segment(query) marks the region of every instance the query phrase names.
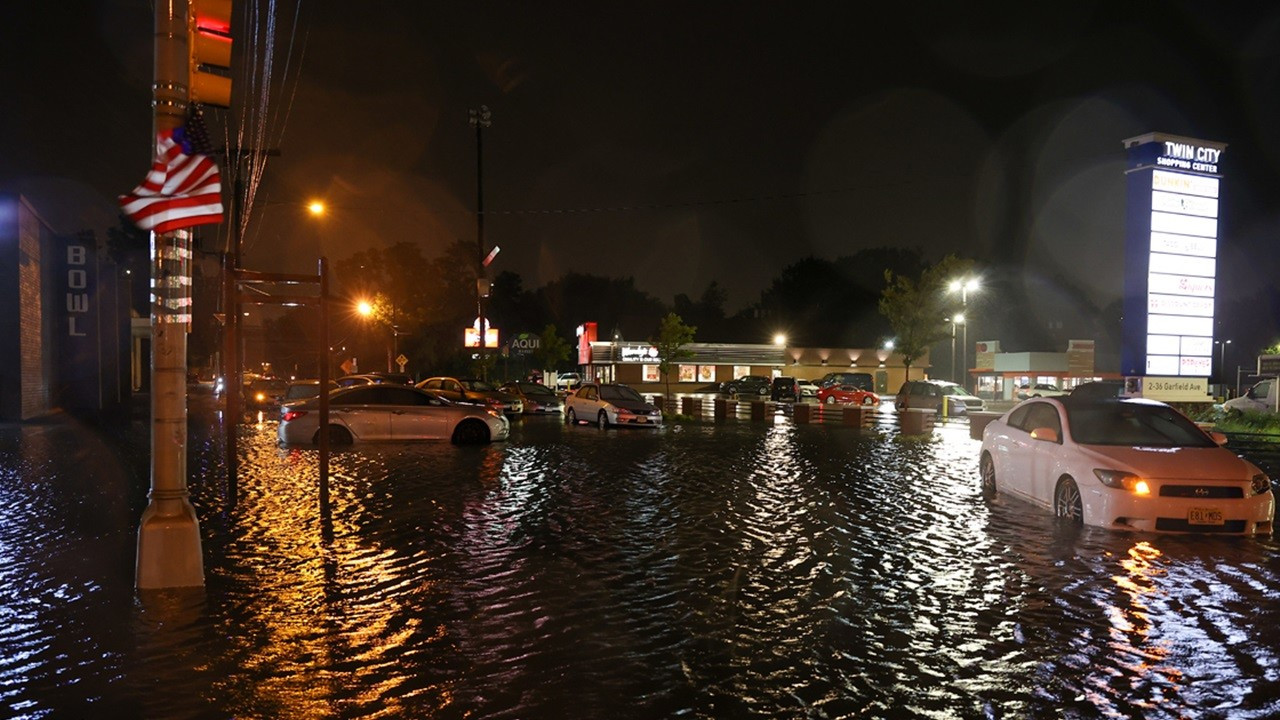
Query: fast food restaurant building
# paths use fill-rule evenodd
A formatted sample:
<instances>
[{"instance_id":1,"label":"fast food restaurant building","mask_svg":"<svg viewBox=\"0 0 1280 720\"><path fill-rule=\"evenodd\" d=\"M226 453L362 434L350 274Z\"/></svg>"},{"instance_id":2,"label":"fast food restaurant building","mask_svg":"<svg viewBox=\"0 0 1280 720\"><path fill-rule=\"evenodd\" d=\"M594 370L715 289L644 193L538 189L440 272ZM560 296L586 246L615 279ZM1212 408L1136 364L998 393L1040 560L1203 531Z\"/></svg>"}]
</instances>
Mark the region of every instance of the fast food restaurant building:
<instances>
[{"instance_id":1,"label":"fast food restaurant building","mask_svg":"<svg viewBox=\"0 0 1280 720\"><path fill-rule=\"evenodd\" d=\"M725 382L745 375L792 376L801 379L816 380L831 372L865 372L872 376L876 393L894 394L907 377L901 356L888 349L832 348L794 347L770 344L690 343L682 348L689 355L679 361L677 373L671 378L671 391L677 393L698 392L708 385ZM661 374L657 348L646 342L597 342L595 323L587 323L578 329L578 363L587 381L624 383L642 392L665 392L667 385ZM912 380L926 377L928 363L921 358L910 370Z\"/></svg>"}]
</instances>

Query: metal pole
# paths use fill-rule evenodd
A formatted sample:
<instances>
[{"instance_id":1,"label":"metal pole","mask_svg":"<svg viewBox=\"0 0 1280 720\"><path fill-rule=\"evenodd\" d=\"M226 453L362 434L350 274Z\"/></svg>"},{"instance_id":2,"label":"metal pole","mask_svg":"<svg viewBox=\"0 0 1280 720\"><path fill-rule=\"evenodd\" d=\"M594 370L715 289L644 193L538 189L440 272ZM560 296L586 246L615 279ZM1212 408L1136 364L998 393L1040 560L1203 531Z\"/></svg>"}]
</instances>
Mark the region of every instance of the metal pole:
<instances>
[{"instance_id":1,"label":"metal pole","mask_svg":"<svg viewBox=\"0 0 1280 720\"><path fill-rule=\"evenodd\" d=\"M169 303L165 291L181 285L181 273L189 271L190 231L182 230L151 236L151 265L153 293L150 316L152 337L151 398L151 486L148 505L139 521L136 587L140 590L204 586L204 579L199 526L186 483L187 408L186 403L187 335L190 306ZM155 113L153 139L160 132L178 127L184 120L188 102L189 73L187 40L188 0L157 0L154 4L155 33L154 42L155 75L153 89Z\"/></svg>"},{"instance_id":2,"label":"metal pole","mask_svg":"<svg viewBox=\"0 0 1280 720\"><path fill-rule=\"evenodd\" d=\"M320 354L319 383L320 387L319 406L319 507L322 519L326 519L329 514L329 460L330 450L328 426L329 418L329 298L327 257L321 256L318 263L320 306Z\"/></svg>"},{"instance_id":3,"label":"metal pole","mask_svg":"<svg viewBox=\"0 0 1280 720\"><path fill-rule=\"evenodd\" d=\"M470 122L476 130L477 192L476 220L477 224L477 297L479 332L479 354L481 362L482 378L486 374L484 362L486 355L487 324L484 312L482 285L486 277L484 262L485 255L483 197L482 129L491 125L491 114L487 106L481 105L478 111L474 110L470 111Z\"/></svg>"},{"instance_id":4,"label":"metal pole","mask_svg":"<svg viewBox=\"0 0 1280 720\"><path fill-rule=\"evenodd\" d=\"M956 323L953 317L951 320L951 378L953 382L957 379L956 371Z\"/></svg>"}]
</instances>

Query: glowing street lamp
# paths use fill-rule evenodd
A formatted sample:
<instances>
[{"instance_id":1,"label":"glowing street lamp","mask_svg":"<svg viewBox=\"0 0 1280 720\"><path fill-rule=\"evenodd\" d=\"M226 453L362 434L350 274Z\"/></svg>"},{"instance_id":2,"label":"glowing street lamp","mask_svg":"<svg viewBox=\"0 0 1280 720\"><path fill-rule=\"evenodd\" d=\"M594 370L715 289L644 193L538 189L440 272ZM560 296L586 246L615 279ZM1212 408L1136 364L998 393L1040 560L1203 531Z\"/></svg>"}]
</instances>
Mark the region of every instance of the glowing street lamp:
<instances>
[{"instance_id":1,"label":"glowing street lamp","mask_svg":"<svg viewBox=\"0 0 1280 720\"><path fill-rule=\"evenodd\" d=\"M327 209L324 203L319 200L312 200L307 204L307 209L310 214L314 216L322 216L326 213Z\"/></svg>"},{"instance_id":2,"label":"glowing street lamp","mask_svg":"<svg viewBox=\"0 0 1280 720\"><path fill-rule=\"evenodd\" d=\"M969 292L979 290L981 286L977 278L972 277L952 280L949 286L950 293L960 292L962 301L962 309L967 314L967 296ZM967 357L967 324L963 321L964 314L957 316L956 322L962 325L962 363L964 367L964 378L965 382L961 384L968 390L968 377L969 371Z\"/></svg>"},{"instance_id":3,"label":"glowing street lamp","mask_svg":"<svg viewBox=\"0 0 1280 720\"><path fill-rule=\"evenodd\" d=\"M773 338L773 344L777 346L782 347L786 345L787 340L787 336L782 333L776 333Z\"/></svg>"},{"instance_id":4,"label":"glowing street lamp","mask_svg":"<svg viewBox=\"0 0 1280 720\"><path fill-rule=\"evenodd\" d=\"M366 300L360 300L356 305L356 312L364 318L368 318L372 316L373 312L373 307L371 303Z\"/></svg>"}]
</instances>

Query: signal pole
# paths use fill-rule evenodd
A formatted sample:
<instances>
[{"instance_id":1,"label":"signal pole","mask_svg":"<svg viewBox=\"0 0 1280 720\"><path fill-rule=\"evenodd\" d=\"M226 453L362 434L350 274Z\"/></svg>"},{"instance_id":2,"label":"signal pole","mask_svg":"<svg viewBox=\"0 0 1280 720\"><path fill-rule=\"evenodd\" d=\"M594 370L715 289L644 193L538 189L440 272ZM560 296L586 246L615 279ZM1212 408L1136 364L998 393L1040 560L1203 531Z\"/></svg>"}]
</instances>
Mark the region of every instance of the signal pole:
<instances>
[{"instance_id":1,"label":"signal pole","mask_svg":"<svg viewBox=\"0 0 1280 720\"><path fill-rule=\"evenodd\" d=\"M191 311L189 282L191 259L191 232L186 229L151 235L151 260L152 296L150 315L151 335L151 488L138 532L136 587L140 590L204 586L204 578L199 527L186 482L187 406L186 402L187 336ZM188 33L188 0L155 0L155 51L153 155L157 133L178 127L185 119L188 104L189 66Z\"/></svg>"},{"instance_id":2,"label":"signal pole","mask_svg":"<svg viewBox=\"0 0 1280 720\"><path fill-rule=\"evenodd\" d=\"M487 293L485 287L487 278L484 261L486 255L484 239L482 150L482 130L491 125L491 112L485 105L481 105L479 110L469 110L469 122L476 130L477 172L477 208L476 212L478 253L477 258L477 295L479 334L479 350L482 372L486 372L484 361L486 356L487 324L484 312L483 300Z\"/></svg>"}]
</instances>

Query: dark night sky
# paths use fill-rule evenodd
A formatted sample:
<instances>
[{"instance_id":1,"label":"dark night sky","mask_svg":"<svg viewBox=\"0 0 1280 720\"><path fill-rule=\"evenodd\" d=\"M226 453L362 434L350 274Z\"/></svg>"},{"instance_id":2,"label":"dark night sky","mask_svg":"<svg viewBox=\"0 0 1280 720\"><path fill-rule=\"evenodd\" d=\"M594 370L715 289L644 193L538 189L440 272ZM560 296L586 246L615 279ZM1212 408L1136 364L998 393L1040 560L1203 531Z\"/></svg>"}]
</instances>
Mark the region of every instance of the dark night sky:
<instances>
[{"instance_id":1,"label":"dark night sky","mask_svg":"<svg viewBox=\"0 0 1280 720\"><path fill-rule=\"evenodd\" d=\"M697 297L713 279L728 288L731 312L753 302L783 267L809 254L831 258L882 245L919 246L931 261L951 251L994 270L1014 268L1032 301L1049 302L1077 288L1100 306L1120 296L1124 213L1122 139L1156 130L1227 142L1219 272L1221 336L1262 343L1278 333L1275 302L1280 179L1280 6L1203 3L984 4L912 3L909 11L851 3L469 3L322 0L277 4L280 28L264 141L282 152L268 161L246 242L246 264L264 269L311 270L318 241L333 258L375 242L417 240L432 257L454 239L475 240L475 137L466 110L487 103L494 115L484 138L486 237L503 248L493 269L518 271L531 289L568 271L634 277L639 287L668 302L678 292ZM109 198L139 182L149 162L152 10L146 0L96 0L82 13L23 2L5 29L3 75L7 109L0 117L0 186L31 193L54 223L86 223L62 218L85 197ZM334 211L319 227L290 205L314 196L326 198Z\"/></svg>"}]
</instances>

